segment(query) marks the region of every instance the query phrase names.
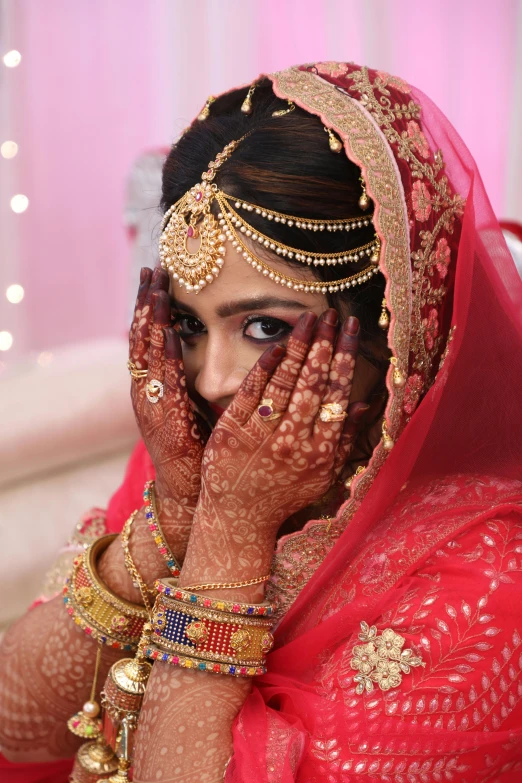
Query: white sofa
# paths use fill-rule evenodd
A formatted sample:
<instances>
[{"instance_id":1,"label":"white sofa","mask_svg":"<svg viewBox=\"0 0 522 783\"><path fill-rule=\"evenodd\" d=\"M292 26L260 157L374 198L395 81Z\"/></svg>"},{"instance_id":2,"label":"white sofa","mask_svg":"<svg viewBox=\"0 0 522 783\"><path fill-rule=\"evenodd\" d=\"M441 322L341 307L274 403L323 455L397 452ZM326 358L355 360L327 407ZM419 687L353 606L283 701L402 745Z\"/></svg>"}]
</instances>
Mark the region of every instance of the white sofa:
<instances>
[{"instance_id":1,"label":"white sofa","mask_svg":"<svg viewBox=\"0 0 522 783\"><path fill-rule=\"evenodd\" d=\"M35 357L28 358L0 377L0 596L0 630L21 613L39 592L44 576L60 547L65 543L82 514L93 506L105 507L109 497L121 482L128 456L139 437L129 397L130 379L126 368L127 340L108 339L59 349L52 352L52 360L43 367L38 364Z\"/></svg>"}]
</instances>

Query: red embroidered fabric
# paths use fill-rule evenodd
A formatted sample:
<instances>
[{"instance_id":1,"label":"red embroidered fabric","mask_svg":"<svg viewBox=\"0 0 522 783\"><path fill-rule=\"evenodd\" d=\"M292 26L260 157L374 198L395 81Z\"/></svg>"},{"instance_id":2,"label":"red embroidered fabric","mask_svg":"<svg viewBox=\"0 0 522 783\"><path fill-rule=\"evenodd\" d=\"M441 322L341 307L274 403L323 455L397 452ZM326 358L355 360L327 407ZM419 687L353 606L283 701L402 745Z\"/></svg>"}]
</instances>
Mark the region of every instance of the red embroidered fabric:
<instances>
[{"instance_id":1,"label":"red embroidered fabric","mask_svg":"<svg viewBox=\"0 0 522 783\"><path fill-rule=\"evenodd\" d=\"M446 118L422 93L391 76L344 63L326 63L274 75L275 91L317 114L337 131L351 155L360 165L369 147L377 161L381 133L400 176L403 204L407 215L411 258L409 284L400 303L414 322L420 283L425 295L418 321L421 331L409 337L408 381L397 442L358 506L345 505L346 529L281 622L276 632L276 648L268 657L268 674L258 679L234 726L234 756L226 772L225 783L358 782L402 783L519 781L522 774L522 619L522 504L521 463L522 288L472 157ZM361 672L364 642L358 638L361 620L381 632L390 627L426 665L413 668L393 687L357 694L355 676ZM430 260L421 255L444 216L443 198L417 164L429 158L432 166L445 162L438 172L463 202L432 248ZM377 222L382 235L394 204L375 198L382 183L369 153L365 173L368 190L376 202ZM415 364L420 338L431 358L430 378ZM366 122L359 125L348 102L344 113L337 93L356 101ZM447 351L439 337L451 328L453 338ZM393 290L393 267L387 267L388 293ZM443 299L436 299L440 282L446 289ZM388 229L389 243L400 237ZM420 404L422 383L428 390Z\"/></svg>"}]
</instances>

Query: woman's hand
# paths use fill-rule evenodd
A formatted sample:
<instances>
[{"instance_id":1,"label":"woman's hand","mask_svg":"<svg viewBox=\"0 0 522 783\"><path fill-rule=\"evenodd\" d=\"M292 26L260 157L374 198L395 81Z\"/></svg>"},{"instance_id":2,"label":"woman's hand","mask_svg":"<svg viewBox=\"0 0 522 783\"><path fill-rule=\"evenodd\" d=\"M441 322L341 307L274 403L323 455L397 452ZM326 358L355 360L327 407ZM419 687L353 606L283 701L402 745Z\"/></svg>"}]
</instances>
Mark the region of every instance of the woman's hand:
<instances>
[{"instance_id":1,"label":"woman's hand","mask_svg":"<svg viewBox=\"0 0 522 783\"><path fill-rule=\"evenodd\" d=\"M221 417L206 446L202 466L202 485L182 579L183 583L242 580L269 572L277 531L283 520L321 497L329 489L341 470L353 445L358 421L367 408L365 403L355 403L348 409L358 345L359 324L356 318L349 318L336 340L337 313L329 310L318 319L310 312L302 316L295 327L286 347L276 346L264 354L242 384L230 406ZM319 415L322 406L337 402L348 415L341 421L323 421ZM271 400L277 418L263 418L257 410L263 400Z\"/></svg>"},{"instance_id":2,"label":"woman's hand","mask_svg":"<svg viewBox=\"0 0 522 783\"><path fill-rule=\"evenodd\" d=\"M175 556L181 561L184 557L194 513L200 490L201 465L205 436L192 410L187 393L180 342L175 330L170 327L170 302L168 292L169 280L166 272L156 267L153 274L150 269L143 269L130 335L129 357L137 370L147 370L147 377L132 380L131 396L137 423L156 470L156 494L163 532ZM147 395L147 387L154 380L163 385L163 391L156 402L151 402Z\"/></svg>"}]
</instances>

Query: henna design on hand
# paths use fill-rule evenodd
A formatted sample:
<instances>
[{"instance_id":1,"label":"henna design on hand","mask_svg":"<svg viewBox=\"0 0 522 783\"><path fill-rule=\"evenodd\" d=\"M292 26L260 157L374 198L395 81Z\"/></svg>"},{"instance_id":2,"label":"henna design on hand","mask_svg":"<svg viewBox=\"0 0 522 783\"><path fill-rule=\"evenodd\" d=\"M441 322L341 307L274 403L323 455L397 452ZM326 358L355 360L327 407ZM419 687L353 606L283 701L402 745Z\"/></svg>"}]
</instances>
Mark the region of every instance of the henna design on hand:
<instances>
[{"instance_id":1,"label":"henna design on hand","mask_svg":"<svg viewBox=\"0 0 522 783\"><path fill-rule=\"evenodd\" d=\"M187 392L180 341L176 331L170 327L170 302L168 294L169 277L165 270L155 269L152 277L147 273L139 291L130 336L130 358L138 369L147 370L147 377L132 381L131 396L137 423L156 470L156 495L161 525L168 544L179 562L184 558L193 517L199 494L201 466L205 438L192 409ZM153 379L165 384L163 396L154 404L147 399L146 386Z\"/></svg>"},{"instance_id":2,"label":"henna design on hand","mask_svg":"<svg viewBox=\"0 0 522 783\"><path fill-rule=\"evenodd\" d=\"M306 314L299 320L288 342L284 359L275 362L269 351L260 359L219 421L205 449L202 466L202 485L187 557L181 578L183 583L213 581L243 580L266 572L270 567L277 530L284 519L322 497L335 480L353 445L358 420L368 407L363 402L350 405L346 421L322 422L318 416L321 405L337 401L346 412L351 390L358 344L358 319L350 318L336 340L336 312L328 311L315 323L315 315ZM272 398L274 409L283 415L275 420L263 419L257 412L261 399ZM264 389L261 382L269 375Z\"/></svg>"}]
</instances>

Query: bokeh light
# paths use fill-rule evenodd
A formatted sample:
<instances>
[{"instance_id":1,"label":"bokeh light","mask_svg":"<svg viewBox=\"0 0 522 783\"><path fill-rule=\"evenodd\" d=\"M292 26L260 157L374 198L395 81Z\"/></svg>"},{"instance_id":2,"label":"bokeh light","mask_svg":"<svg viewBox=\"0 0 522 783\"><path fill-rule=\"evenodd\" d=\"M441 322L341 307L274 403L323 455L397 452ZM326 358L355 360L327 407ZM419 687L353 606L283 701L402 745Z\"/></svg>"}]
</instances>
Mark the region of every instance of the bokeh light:
<instances>
[{"instance_id":1,"label":"bokeh light","mask_svg":"<svg viewBox=\"0 0 522 783\"><path fill-rule=\"evenodd\" d=\"M0 153L4 159L9 159L14 158L18 152L18 146L16 142L9 140L3 142L0 148Z\"/></svg>"},{"instance_id":2,"label":"bokeh light","mask_svg":"<svg viewBox=\"0 0 522 783\"><path fill-rule=\"evenodd\" d=\"M13 304L17 304L23 300L25 292L23 287L19 284L11 284L6 290L6 296L9 302Z\"/></svg>"},{"instance_id":3,"label":"bokeh light","mask_svg":"<svg viewBox=\"0 0 522 783\"><path fill-rule=\"evenodd\" d=\"M3 61L6 67L13 68L18 66L21 61L21 55L19 51L15 50L11 50L3 56Z\"/></svg>"},{"instance_id":4,"label":"bokeh light","mask_svg":"<svg viewBox=\"0 0 522 783\"><path fill-rule=\"evenodd\" d=\"M12 346L13 342L13 337L11 333L7 331L0 331L0 351L5 351L9 350Z\"/></svg>"},{"instance_id":5,"label":"bokeh light","mask_svg":"<svg viewBox=\"0 0 522 783\"><path fill-rule=\"evenodd\" d=\"M29 201L28 197L22 194L17 194L11 198L10 202L11 208L15 213L21 213L25 212L29 205Z\"/></svg>"}]
</instances>

